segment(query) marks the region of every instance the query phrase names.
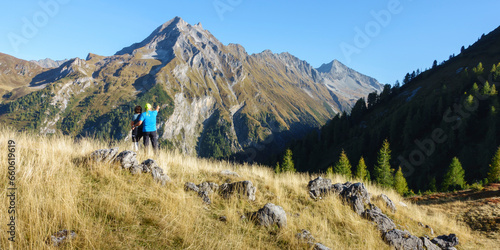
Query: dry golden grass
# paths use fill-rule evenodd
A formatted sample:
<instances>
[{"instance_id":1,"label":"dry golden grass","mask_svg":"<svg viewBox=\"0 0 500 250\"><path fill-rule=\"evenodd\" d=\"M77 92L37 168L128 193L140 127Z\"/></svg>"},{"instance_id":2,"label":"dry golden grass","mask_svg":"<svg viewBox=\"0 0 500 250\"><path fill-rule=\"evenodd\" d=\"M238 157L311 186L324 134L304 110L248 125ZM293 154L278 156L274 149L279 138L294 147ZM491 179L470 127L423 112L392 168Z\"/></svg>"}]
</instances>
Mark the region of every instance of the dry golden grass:
<instances>
[{"instance_id":1,"label":"dry golden grass","mask_svg":"<svg viewBox=\"0 0 500 250\"><path fill-rule=\"evenodd\" d=\"M315 177L308 174L287 174L275 175L270 168L253 165L240 165L185 156L175 152L161 151L158 155L139 151L137 160L155 159L173 181L164 187L154 182L149 174L133 176L116 165L101 163L88 164L81 160L97 149L119 146L121 150L131 149L129 143L110 144L87 139L76 141L69 137L59 136L47 137L23 133L16 133L6 128L0 128L0 144L4 151L0 156L2 164L0 171L3 180L0 184L2 201L0 207L1 249L52 249L46 242L49 236L62 229L74 230L79 235L76 239L62 246L63 249L284 249L309 249L308 245L297 240L294 235L302 229L308 229L317 241L333 249L389 249L374 225L356 214L337 197L331 196L315 202L308 196L306 189L308 181ZM418 225L418 221L432 226L436 235L454 233L458 235L461 249L492 249L495 242L483 244L478 235L450 218L444 213L435 212L407 203L407 208L399 206L395 215L384 208L383 204L376 202L401 227L418 236L430 233ZM219 184L249 179L257 187L256 202L234 198L226 201L214 193L211 205L205 205L194 192L184 192L184 183L189 181L198 184L204 181L212 181ZM17 189L16 242L13 244L7 240L8 207L7 200L7 143L10 138L16 141L16 181ZM240 218L244 213L256 211L268 202L282 206L287 213L288 226L282 229L261 227ZM374 195L385 193L397 204L403 199L390 190L384 190L368 183L367 188ZM228 169L240 174L241 178L219 175L220 170ZM346 181L338 176L328 176L334 183ZM220 221L219 216L227 216L227 222Z\"/></svg>"}]
</instances>

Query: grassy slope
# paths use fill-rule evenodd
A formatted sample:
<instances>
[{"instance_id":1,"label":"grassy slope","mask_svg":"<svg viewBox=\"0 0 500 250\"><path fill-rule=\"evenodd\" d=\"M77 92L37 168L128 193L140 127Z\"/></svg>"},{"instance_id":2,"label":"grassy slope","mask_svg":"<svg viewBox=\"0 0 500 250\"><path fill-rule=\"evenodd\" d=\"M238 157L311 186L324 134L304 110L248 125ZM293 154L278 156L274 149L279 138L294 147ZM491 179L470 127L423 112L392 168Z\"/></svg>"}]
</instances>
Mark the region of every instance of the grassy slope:
<instances>
[{"instance_id":1,"label":"grassy slope","mask_svg":"<svg viewBox=\"0 0 500 250\"><path fill-rule=\"evenodd\" d=\"M335 197L328 197L317 202L310 199L305 187L312 176L305 174L290 174L276 175L268 168L260 166L236 165L225 162L204 160L164 151L155 156L139 151L138 161L154 158L172 179L170 183L162 187L154 182L149 174L134 176L116 166L108 164L86 164L80 160L98 148L108 148L110 144L86 139L75 142L69 137L58 136L48 137L14 132L4 127L0 129L0 144L5 150L0 156L1 163L0 176L4 176L0 184L0 196L4 197L0 205L0 230L7 232L7 201L6 197L7 179L7 143L10 138L16 140L17 221L17 249L47 249L51 247L44 243L48 236L61 229L75 230L79 237L62 248L103 249L244 249L307 249L307 245L297 241L293 236L302 229L308 229L318 241L333 249L388 249L374 225L362 219ZM398 213L392 214L381 205L377 204L400 225L416 235L421 236L430 233L417 225L418 221L432 226L437 235L456 233L460 240L459 249L492 249L495 242L483 241L478 234L450 219L446 214L429 209L423 209L408 203L408 208L398 207ZM189 181L198 184L204 181L211 181L221 184L228 179L232 181L251 180L257 188L256 201L252 202L237 199L225 200L214 194L211 205L204 205L197 194L183 191L184 183ZM282 230L257 226L250 222L240 220L240 214L255 211L269 202L282 206L288 214L288 226ZM384 192L398 204L402 199L393 192L368 184L368 190L375 195ZM218 174L224 168L240 173L241 178L229 177ZM1 248L6 249L9 244L5 233L0 238ZM329 176L335 183L345 181L337 176ZM113 145L123 150L128 149L130 144ZM221 216L227 216L227 223L217 220Z\"/></svg>"}]
</instances>

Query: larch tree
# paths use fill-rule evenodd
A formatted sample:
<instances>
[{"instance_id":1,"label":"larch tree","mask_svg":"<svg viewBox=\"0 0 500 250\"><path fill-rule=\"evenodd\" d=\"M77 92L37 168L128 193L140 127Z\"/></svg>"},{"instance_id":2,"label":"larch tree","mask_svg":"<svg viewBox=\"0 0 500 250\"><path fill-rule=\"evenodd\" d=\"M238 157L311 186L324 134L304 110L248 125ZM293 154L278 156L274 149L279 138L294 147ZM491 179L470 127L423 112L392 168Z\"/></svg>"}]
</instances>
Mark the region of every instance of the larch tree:
<instances>
[{"instance_id":1,"label":"larch tree","mask_svg":"<svg viewBox=\"0 0 500 250\"><path fill-rule=\"evenodd\" d=\"M496 152L494 156L490 165L489 164L489 169L487 177L489 183L493 183L500 182L500 147L499 147Z\"/></svg>"},{"instance_id":2,"label":"larch tree","mask_svg":"<svg viewBox=\"0 0 500 250\"><path fill-rule=\"evenodd\" d=\"M465 186L465 172L458 158L454 157L445 175L443 180L442 187L443 191L447 191L461 189Z\"/></svg>"},{"instance_id":3,"label":"larch tree","mask_svg":"<svg viewBox=\"0 0 500 250\"><path fill-rule=\"evenodd\" d=\"M350 178L352 174L351 167L351 165L347 156L344 150L342 150L339 160L335 166L334 169L335 173L345 176Z\"/></svg>"},{"instance_id":4,"label":"larch tree","mask_svg":"<svg viewBox=\"0 0 500 250\"><path fill-rule=\"evenodd\" d=\"M387 187L392 187L393 185L393 180L391 167L389 162L391 157L391 151L389 147L390 146L388 140L386 139L383 144L378 154L377 160L377 164L374 169L374 171L375 181L382 186Z\"/></svg>"}]
</instances>

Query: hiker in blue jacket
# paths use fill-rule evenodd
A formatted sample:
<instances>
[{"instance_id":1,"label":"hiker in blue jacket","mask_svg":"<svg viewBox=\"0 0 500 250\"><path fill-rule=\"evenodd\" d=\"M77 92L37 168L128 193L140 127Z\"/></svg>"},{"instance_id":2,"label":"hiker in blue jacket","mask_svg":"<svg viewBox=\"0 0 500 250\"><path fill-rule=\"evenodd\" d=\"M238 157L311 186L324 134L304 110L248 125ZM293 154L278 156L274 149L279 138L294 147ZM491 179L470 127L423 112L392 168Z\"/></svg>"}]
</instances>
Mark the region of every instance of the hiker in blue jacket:
<instances>
[{"instance_id":1,"label":"hiker in blue jacket","mask_svg":"<svg viewBox=\"0 0 500 250\"><path fill-rule=\"evenodd\" d=\"M153 148L155 152L158 150L158 136L156 130L156 120L158 112L160 108L160 106L156 106L156 110L152 110L152 105L148 103L145 106L146 111L141 114L139 118L139 121L134 125L137 127L142 125L143 123L143 135L144 145L146 149L147 149L149 145L149 141L151 141Z\"/></svg>"}]
</instances>

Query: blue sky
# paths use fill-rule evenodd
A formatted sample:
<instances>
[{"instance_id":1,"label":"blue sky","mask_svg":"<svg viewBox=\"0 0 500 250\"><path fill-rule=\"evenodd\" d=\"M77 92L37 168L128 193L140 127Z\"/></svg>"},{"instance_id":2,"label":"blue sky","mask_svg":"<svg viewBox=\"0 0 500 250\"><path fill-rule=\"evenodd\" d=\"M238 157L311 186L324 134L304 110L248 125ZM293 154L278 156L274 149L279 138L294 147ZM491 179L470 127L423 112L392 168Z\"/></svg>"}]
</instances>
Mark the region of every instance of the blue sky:
<instances>
[{"instance_id":1,"label":"blue sky","mask_svg":"<svg viewBox=\"0 0 500 250\"><path fill-rule=\"evenodd\" d=\"M500 0L473 1L451 0L434 1L414 0L352 1L313 0L309 1L285 0L266 1L260 0L214 0L140 1L52 0L25 0L21 1L2 1L0 12L0 52L27 60L48 58L61 59L77 57L84 58L89 52L109 56L124 47L144 39L158 26L178 15L192 25L199 22L224 44L237 43L243 45L250 54L269 49L276 53L288 52L316 67L335 59L360 72L373 77L384 83L392 84L397 80L401 80L407 72L430 67L435 59L439 62L448 59L449 55L459 53L461 46L471 45L484 33L488 33L500 25Z\"/></svg>"}]
</instances>

